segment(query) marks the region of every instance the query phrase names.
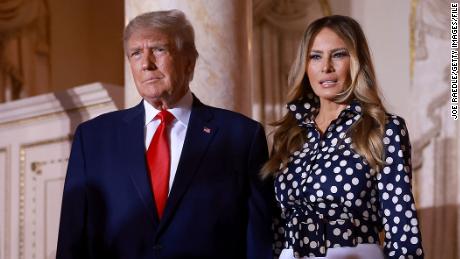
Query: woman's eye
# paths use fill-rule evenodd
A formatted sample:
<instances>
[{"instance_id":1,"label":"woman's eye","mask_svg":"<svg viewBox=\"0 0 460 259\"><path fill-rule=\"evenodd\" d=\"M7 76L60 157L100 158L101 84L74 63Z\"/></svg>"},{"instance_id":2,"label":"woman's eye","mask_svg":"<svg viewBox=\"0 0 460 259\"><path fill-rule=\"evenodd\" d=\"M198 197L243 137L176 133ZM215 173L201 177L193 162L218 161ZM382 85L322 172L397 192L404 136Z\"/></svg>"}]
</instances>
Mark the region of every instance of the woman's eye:
<instances>
[{"instance_id":1,"label":"woman's eye","mask_svg":"<svg viewBox=\"0 0 460 259\"><path fill-rule=\"evenodd\" d=\"M321 56L317 54L311 54L310 57L310 59L315 60L317 60L321 58Z\"/></svg>"},{"instance_id":2,"label":"woman's eye","mask_svg":"<svg viewBox=\"0 0 460 259\"><path fill-rule=\"evenodd\" d=\"M344 52L337 52L339 53L335 53L333 56L333 57L340 58L348 56L348 53Z\"/></svg>"}]
</instances>

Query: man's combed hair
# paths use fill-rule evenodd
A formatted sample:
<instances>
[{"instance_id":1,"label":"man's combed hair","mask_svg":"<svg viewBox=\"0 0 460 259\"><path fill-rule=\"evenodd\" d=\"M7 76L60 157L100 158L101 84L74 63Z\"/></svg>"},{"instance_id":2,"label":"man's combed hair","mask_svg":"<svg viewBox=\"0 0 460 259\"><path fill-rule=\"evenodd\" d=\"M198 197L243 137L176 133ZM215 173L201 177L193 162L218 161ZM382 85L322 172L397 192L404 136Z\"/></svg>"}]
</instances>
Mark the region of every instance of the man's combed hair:
<instances>
[{"instance_id":1,"label":"man's combed hair","mask_svg":"<svg viewBox=\"0 0 460 259\"><path fill-rule=\"evenodd\" d=\"M123 38L125 52L127 53L127 43L134 32L147 29L154 29L159 30L171 36L175 39L176 48L182 53L187 54L194 62L198 57L198 52L195 45L195 41L194 30L191 24L188 20L183 12L179 10L173 9L174 10L148 12L140 15L131 20L125 28Z\"/></svg>"},{"instance_id":2,"label":"man's combed hair","mask_svg":"<svg viewBox=\"0 0 460 259\"><path fill-rule=\"evenodd\" d=\"M354 99L358 100L362 107L362 117L353 126L348 133L351 137L356 150L369 164L373 170L378 171L384 164L384 152L383 139L386 116L386 111L380 99L374 70L368 45L364 34L358 22L347 16L334 15L318 19L308 26L301 41L296 58L289 73L288 84L291 90L288 95L288 102L296 101L310 93L314 94L306 73L307 57L316 36L322 29L328 28L335 32L346 44L351 57L350 66L350 72L351 84L334 99L338 103L347 103ZM281 167L285 167L289 159L290 154L300 149L306 140L305 130L299 127L297 122L292 113L288 112L283 118L272 124L278 128L274 131L272 152L272 156L262 169L262 175L266 177L277 173Z\"/></svg>"}]
</instances>

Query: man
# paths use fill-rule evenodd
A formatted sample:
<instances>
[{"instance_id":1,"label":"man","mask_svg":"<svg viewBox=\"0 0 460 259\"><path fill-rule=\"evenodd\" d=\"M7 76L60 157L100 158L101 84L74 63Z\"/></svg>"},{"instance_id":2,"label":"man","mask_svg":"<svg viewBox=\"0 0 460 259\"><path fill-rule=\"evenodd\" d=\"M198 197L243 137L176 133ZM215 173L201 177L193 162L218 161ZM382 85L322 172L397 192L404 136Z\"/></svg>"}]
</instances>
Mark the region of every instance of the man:
<instances>
[{"instance_id":1,"label":"man","mask_svg":"<svg viewBox=\"0 0 460 259\"><path fill-rule=\"evenodd\" d=\"M57 258L172 258L252 258L257 259L272 258L271 208L272 184L261 181L258 171L267 158L267 144L262 126L240 114L204 105L189 91L189 83L193 77L195 62L198 56L195 46L193 29L181 11L173 10L147 13L134 18L125 29L124 44L137 90L144 99L140 104L130 109L109 113L81 124L76 130L65 183L60 224Z\"/></svg>"}]
</instances>

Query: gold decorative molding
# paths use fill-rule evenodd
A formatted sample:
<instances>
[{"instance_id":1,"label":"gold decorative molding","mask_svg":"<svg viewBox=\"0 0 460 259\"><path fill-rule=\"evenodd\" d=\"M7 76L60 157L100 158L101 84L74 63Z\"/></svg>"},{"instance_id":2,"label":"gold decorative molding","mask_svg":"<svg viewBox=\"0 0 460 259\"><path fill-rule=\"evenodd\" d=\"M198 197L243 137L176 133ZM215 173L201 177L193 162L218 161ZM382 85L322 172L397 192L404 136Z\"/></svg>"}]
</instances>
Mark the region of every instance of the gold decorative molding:
<instances>
[{"instance_id":1,"label":"gold decorative molding","mask_svg":"<svg viewBox=\"0 0 460 259\"><path fill-rule=\"evenodd\" d=\"M19 166L20 170L19 175L19 259L26 259L25 256L25 206L26 174L26 149L46 145L53 144L61 142L69 142L72 140L72 136L68 135L65 136L47 140L43 140L29 143L21 145L19 151ZM37 177L40 177L42 174L41 170L42 166L47 164L67 162L68 158L62 159L53 159L45 161L35 161L31 162L31 169L34 174L32 177L33 186L32 191L35 192L36 190L35 184L36 186ZM32 231L33 242L32 245L32 257L35 258L35 235L36 233L34 228L36 227L35 216L33 216L32 223L33 228ZM36 211L36 207L32 207L32 216ZM36 206L34 197L32 206Z\"/></svg>"},{"instance_id":2,"label":"gold decorative molding","mask_svg":"<svg viewBox=\"0 0 460 259\"><path fill-rule=\"evenodd\" d=\"M327 0L319 0L319 3L323 12L324 17L325 16L329 16L333 14L332 13L329 1Z\"/></svg>"},{"instance_id":3,"label":"gold decorative molding","mask_svg":"<svg viewBox=\"0 0 460 259\"><path fill-rule=\"evenodd\" d=\"M31 239L32 245L31 243L32 249L31 253L32 255L32 259L36 258L36 241L37 235L36 237L37 231L36 229L37 225L37 220L36 222L37 216L37 201L36 203L37 195L37 175L39 175L40 174L36 174L32 176L31 191L31 195L32 199L31 208L32 213L31 214Z\"/></svg>"},{"instance_id":4,"label":"gold decorative molding","mask_svg":"<svg viewBox=\"0 0 460 259\"><path fill-rule=\"evenodd\" d=\"M24 259L25 234L24 232L25 224L25 187L25 150L21 147L19 152L20 156L19 160L20 164L19 166L20 170L19 179L19 244L18 242L19 248L19 259Z\"/></svg>"},{"instance_id":5,"label":"gold decorative molding","mask_svg":"<svg viewBox=\"0 0 460 259\"><path fill-rule=\"evenodd\" d=\"M31 163L31 170L37 174L38 175L39 175L43 172L42 171L43 166L50 164L53 164L67 162L68 160L68 158L62 158L60 159L54 159L46 161L36 161ZM71 140L70 136L68 140Z\"/></svg>"},{"instance_id":6,"label":"gold decorative molding","mask_svg":"<svg viewBox=\"0 0 460 259\"><path fill-rule=\"evenodd\" d=\"M414 74L414 70L416 53L416 26L417 12L417 8L419 1L420 0L411 0L411 9L409 26L410 30L410 44L409 42L410 51L409 56L410 54L410 81L412 82Z\"/></svg>"}]
</instances>

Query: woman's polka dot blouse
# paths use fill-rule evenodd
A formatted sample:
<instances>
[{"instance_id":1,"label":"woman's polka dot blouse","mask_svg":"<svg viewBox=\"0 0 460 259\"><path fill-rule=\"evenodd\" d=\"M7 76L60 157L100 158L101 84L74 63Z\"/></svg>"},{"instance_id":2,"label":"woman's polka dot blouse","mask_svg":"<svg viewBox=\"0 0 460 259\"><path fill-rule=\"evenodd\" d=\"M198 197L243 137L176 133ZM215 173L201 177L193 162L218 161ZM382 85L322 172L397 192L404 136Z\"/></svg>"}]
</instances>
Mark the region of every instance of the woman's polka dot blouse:
<instances>
[{"instance_id":1,"label":"woman's polka dot blouse","mask_svg":"<svg viewBox=\"0 0 460 259\"><path fill-rule=\"evenodd\" d=\"M281 165L275 180L276 198L281 211L279 219L275 220L275 248L278 253L284 248L293 248L295 257L308 256L325 256L327 249L332 247L353 246L362 243L379 243L379 233L384 229L384 254L389 258L423 258L420 229L411 188L411 169L409 137L403 118L388 114L383 141L385 152L385 164L379 173L371 169L363 157L356 153L351 139L347 133L351 126L361 118L361 107L358 101L354 101L341 112L337 119L332 121L322 137L316 127L314 121L319 105L317 97L311 96L302 100L288 104L288 108L295 117L301 127L305 129L307 140L301 149L292 153L286 166Z\"/></svg>"}]
</instances>

